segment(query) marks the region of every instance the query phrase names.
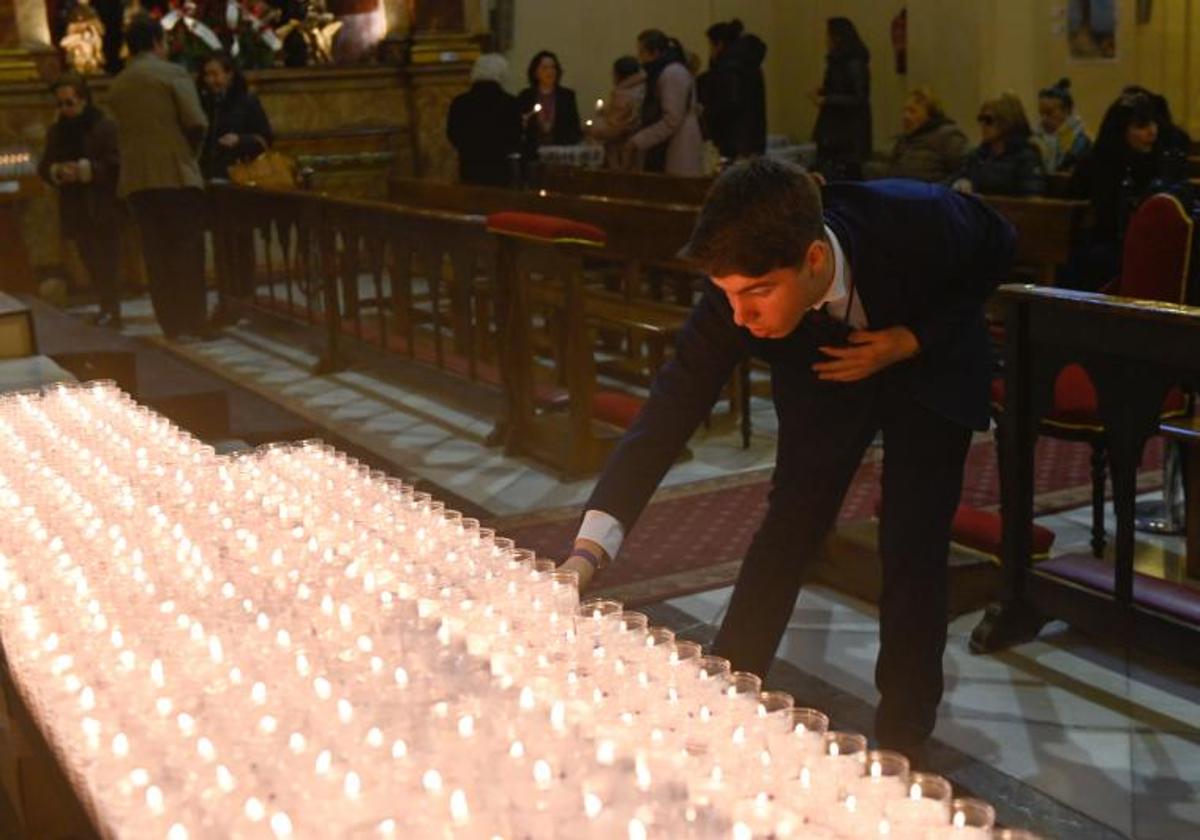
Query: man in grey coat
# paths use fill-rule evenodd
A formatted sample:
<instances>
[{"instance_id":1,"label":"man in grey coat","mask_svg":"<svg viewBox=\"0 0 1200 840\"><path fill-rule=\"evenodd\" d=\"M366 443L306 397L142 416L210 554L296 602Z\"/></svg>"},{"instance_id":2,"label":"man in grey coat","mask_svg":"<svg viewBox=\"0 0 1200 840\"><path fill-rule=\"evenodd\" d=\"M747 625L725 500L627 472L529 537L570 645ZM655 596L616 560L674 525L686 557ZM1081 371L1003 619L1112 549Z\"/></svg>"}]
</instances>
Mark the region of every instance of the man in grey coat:
<instances>
[{"instance_id":1,"label":"man in grey coat","mask_svg":"<svg viewBox=\"0 0 1200 840\"><path fill-rule=\"evenodd\" d=\"M205 286L204 222L206 209L198 156L207 128L207 122L194 83L183 68L167 61L164 36L160 23L147 15L137 15L130 23L125 36L132 59L111 85L108 103L117 123L120 149L119 195L128 199L140 231L153 308L165 336L170 340L193 340L207 335L207 302Z\"/></svg>"}]
</instances>

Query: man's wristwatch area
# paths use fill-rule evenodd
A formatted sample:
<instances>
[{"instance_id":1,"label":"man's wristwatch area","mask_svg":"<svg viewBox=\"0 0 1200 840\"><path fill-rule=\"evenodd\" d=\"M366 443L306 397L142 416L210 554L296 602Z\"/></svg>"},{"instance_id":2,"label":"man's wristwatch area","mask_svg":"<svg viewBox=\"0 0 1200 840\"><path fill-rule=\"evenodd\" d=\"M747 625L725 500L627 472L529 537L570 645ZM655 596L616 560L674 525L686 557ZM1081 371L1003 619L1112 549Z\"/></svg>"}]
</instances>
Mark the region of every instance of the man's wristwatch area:
<instances>
[{"instance_id":1,"label":"man's wristwatch area","mask_svg":"<svg viewBox=\"0 0 1200 840\"><path fill-rule=\"evenodd\" d=\"M576 546L570 553L569 557L576 557L584 560L595 570L599 570L603 568L607 565L607 561L602 555L585 548Z\"/></svg>"}]
</instances>

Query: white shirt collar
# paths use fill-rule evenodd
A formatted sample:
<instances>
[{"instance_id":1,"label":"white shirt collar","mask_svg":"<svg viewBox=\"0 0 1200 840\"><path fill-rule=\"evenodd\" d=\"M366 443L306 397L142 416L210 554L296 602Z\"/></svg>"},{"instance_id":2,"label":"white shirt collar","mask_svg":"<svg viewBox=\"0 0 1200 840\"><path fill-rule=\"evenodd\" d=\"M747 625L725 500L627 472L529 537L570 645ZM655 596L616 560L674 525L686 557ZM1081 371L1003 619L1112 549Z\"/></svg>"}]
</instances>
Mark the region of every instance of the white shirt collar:
<instances>
[{"instance_id":1,"label":"white shirt collar","mask_svg":"<svg viewBox=\"0 0 1200 840\"><path fill-rule=\"evenodd\" d=\"M826 225L824 231L832 249L834 264L834 277L825 295L818 302L813 305L812 309L816 310L829 303L843 300L847 297L846 262L843 250L834 232Z\"/></svg>"}]
</instances>

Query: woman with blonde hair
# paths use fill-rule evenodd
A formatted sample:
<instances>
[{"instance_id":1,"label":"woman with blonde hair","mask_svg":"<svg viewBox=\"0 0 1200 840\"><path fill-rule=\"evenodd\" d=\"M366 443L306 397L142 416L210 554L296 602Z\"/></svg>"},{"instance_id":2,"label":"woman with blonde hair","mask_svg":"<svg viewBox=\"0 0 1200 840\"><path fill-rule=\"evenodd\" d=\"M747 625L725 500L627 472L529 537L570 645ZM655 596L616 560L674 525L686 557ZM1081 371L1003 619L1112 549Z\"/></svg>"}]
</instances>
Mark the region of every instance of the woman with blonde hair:
<instances>
[{"instance_id":1,"label":"woman with blonde hair","mask_svg":"<svg viewBox=\"0 0 1200 840\"><path fill-rule=\"evenodd\" d=\"M902 114L902 132L896 139L891 155L883 172L885 177L906 178L939 184L960 170L969 144L965 135L955 122L945 115L940 101L927 85L911 90L906 100Z\"/></svg>"},{"instance_id":2,"label":"woman with blonde hair","mask_svg":"<svg viewBox=\"0 0 1200 840\"><path fill-rule=\"evenodd\" d=\"M952 186L960 191L987 194L1020 196L1042 194L1045 190L1046 182L1041 153L1031 140L1031 129L1023 106L1019 98L1011 92L1007 92L982 104L977 119L980 127L981 143L969 153L962 168L952 182Z\"/></svg>"}]
</instances>

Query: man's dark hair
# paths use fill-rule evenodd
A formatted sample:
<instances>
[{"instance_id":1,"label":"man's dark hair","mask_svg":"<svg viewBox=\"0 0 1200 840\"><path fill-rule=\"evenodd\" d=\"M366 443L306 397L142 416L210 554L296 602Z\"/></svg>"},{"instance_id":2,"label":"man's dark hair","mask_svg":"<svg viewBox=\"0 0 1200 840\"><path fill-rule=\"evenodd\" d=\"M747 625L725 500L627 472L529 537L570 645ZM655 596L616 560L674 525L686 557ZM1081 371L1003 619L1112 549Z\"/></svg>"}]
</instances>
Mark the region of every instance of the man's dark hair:
<instances>
[{"instance_id":1,"label":"man's dark hair","mask_svg":"<svg viewBox=\"0 0 1200 840\"><path fill-rule=\"evenodd\" d=\"M65 88L71 88L86 105L92 105L92 97L90 88L84 76L74 72L67 72L56 78L49 86L50 93L55 96L58 90Z\"/></svg>"},{"instance_id":2,"label":"man's dark hair","mask_svg":"<svg viewBox=\"0 0 1200 840\"><path fill-rule=\"evenodd\" d=\"M133 17L126 28L125 38L130 54L135 55L151 50L164 39L164 33L160 22L147 14L139 13Z\"/></svg>"},{"instance_id":3,"label":"man's dark hair","mask_svg":"<svg viewBox=\"0 0 1200 840\"><path fill-rule=\"evenodd\" d=\"M727 47L739 38L744 33L744 27L741 21L735 18L727 22L719 22L712 25L706 30L706 35L709 41L715 44L721 44Z\"/></svg>"},{"instance_id":4,"label":"man's dark hair","mask_svg":"<svg viewBox=\"0 0 1200 840\"><path fill-rule=\"evenodd\" d=\"M720 277L735 274L750 277L759 277L776 269L800 266L809 246L823 234L822 200L817 185L806 173L794 165L767 157L758 157L730 166L714 183L707 196L689 241L680 254L712 276Z\"/></svg>"}]
</instances>

